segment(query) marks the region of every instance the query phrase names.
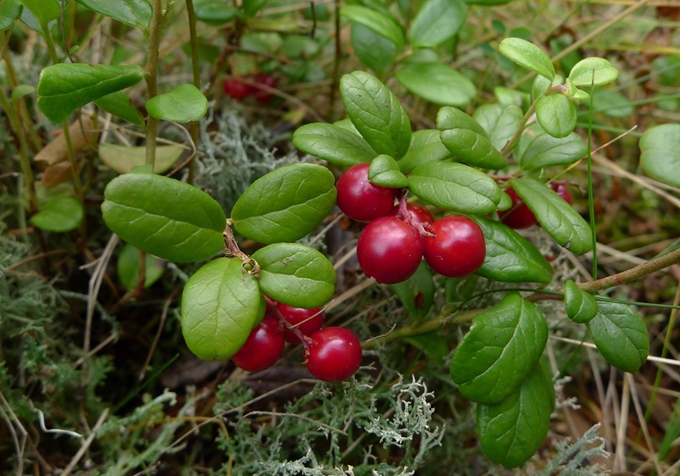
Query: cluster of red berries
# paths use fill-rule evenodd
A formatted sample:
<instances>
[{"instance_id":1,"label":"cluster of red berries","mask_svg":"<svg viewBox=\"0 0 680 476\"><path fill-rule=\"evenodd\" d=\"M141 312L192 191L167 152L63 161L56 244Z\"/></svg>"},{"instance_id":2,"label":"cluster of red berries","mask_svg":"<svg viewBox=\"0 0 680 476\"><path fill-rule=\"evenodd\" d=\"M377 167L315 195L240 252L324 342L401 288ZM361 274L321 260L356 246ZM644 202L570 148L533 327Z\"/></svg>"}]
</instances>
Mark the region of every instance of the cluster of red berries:
<instances>
[{"instance_id":1,"label":"cluster of red berries","mask_svg":"<svg viewBox=\"0 0 680 476\"><path fill-rule=\"evenodd\" d=\"M512 198L512 207L507 211L500 214L500 219L502 223L511 228L516 229L525 229L537 224L537 220L534 214L511 187L504 191ZM564 182L557 181L549 184L550 188L554 191L564 200L571 205L573 202L572 197Z\"/></svg>"},{"instance_id":2,"label":"cluster of red berries","mask_svg":"<svg viewBox=\"0 0 680 476\"><path fill-rule=\"evenodd\" d=\"M321 380L331 382L346 380L356 372L360 366L362 353L360 342L354 333L348 329L337 327L323 327L323 314L321 308L307 309L290 307L267 298L268 311L263 319L251 332L245 343L238 352L230 358L241 369L251 372L257 372L268 368L275 364L283 354L285 342L293 344L302 343L305 349L305 364L312 375Z\"/></svg>"},{"instance_id":3,"label":"cluster of red berries","mask_svg":"<svg viewBox=\"0 0 680 476\"><path fill-rule=\"evenodd\" d=\"M249 81L245 82L237 77L229 77L224 80L223 85L224 93L235 100L240 101L244 100L247 96L251 95L259 102L263 104L269 103L273 98L273 94L260 87L260 85L270 88L276 88L277 83L273 76L266 74L261 73L245 77Z\"/></svg>"},{"instance_id":4,"label":"cluster of red berries","mask_svg":"<svg viewBox=\"0 0 680 476\"><path fill-rule=\"evenodd\" d=\"M369 164L359 164L348 169L337 182L337 205L344 214L353 220L369 222L360 235L357 246L357 257L360 265L365 274L380 283L387 284L402 282L414 274L423 257L431 268L444 276L460 278L474 273L482 264L485 258L486 250L483 232L475 222L464 216L452 215L436 220L427 208L421 205L407 203L398 189L377 186L369 181L368 174ZM399 203L395 206L397 198Z\"/></svg>"}]
</instances>

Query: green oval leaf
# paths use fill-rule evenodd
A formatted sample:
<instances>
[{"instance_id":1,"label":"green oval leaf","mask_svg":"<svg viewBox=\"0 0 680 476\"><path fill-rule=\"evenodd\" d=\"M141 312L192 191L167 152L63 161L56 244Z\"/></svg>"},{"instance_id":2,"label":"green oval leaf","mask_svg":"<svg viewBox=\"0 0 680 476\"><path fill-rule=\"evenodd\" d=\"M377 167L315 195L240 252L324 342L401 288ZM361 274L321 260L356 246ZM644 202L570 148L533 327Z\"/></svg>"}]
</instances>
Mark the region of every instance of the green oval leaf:
<instances>
[{"instance_id":1,"label":"green oval leaf","mask_svg":"<svg viewBox=\"0 0 680 476\"><path fill-rule=\"evenodd\" d=\"M279 168L261 177L249 186L233 206L231 218L237 231L245 237L263 243L271 243L287 241L295 241L303 237L315 229L331 211L335 203L336 193L334 176L328 169L319 165L300 163Z\"/></svg>"},{"instance_id":2,"label":"green oval leaf","mask_svg":"<svg viewBox=\"0 0 680 476\"><path fill-rule=\"evenodd\" d=\"M392 41L397 47L400 51L404 44L404 36L401 27L394 19L387 15L363 6L353 5L349 5L341 8L340 13L352 21L363 25L369 28L378 34Z\"/></svg>"},{"instance_id":3,"label":"green oval leaf","mask_svg":"<svg viewBox=\"0 0 680 476\"><path fill-rule=\"evenodd\" d=\"M527 240L510 228L498 222L479 217L471 217L480 227L483 231L486 247L486 257L477 274L496 281L517 283L524 282L549 283L552 278L553 269L543 255Z\"/></svg>"},{"instance_id":4,"label":"green oval leaf","mask_svg":"<svg viewBox=\"0 0 680 476\"><path fill-rule=\"evenodd\" d=\"M568 280L565 284L564 293L564 300L567 314L570 319L577 323L584 323L588 322L594 318L598 311L598 305L594 296L581 290L572 280Z\"/></svg>"},{"instance_id":5,"label":"green oval leaf","mask_svg":"<svg viewBox=\"0 0 680 476\"><path fill-rule=\"evenodd\" d=\"M29 85L24 84L18 85L12 89L11 97L11 101L14 103L18 102L22 98L35 92L35 87Z\"/></svg>"},{"instance_id":6,"label":"green oval leaf","mask_svg":"<svg viewBox=\"0 0 680 476\"><path fill-rule=\"evenodd\" d=\"M364 138L378 154L385 154L398 159L405 155L410 145L411 135L411 126L408 116L396 96L377 78L367 73L359 71L342 76L340 83L340 92L345 109L351 121Z\"/></svg>"},{"instance_id":7,"label":"green oval leaf","mask_svg":"<svg viewBox=\"0 0 680 476\"><path fill-rule=\"evenodd\" d=\"M548 338L548 327L539 309L532 303L524 299L517 293L510 293L495 307L479 314L473 318L473 325L456 349L451 362L450 372L462 395L472 401L487 404L496 404L501 402L517 389L528 376L543 352Z\"/></svg>"},{"instance_id":8,"label":"green oval leaf","mask_svg":"<svg viewBox=\"0 0 680 476\"><path fill-rule=\"evenodd\" d=\"M415 273L405 281L388 286L397 296L402 303L416 319L423 319L429 312L433 304L435 289L433 278L433 273L430 267L423 261L420 264Z\"/></svg>"},{"instance_id":9,"label":"green oval leaf","mask_svg":"<svg viewBox=\"0 0 680 476\"><path fill-rule=\"evenodd\" d=\"M321 123L313 123L302 126L295 131L292 139L293 145L301 151L320 158L337 165L348 166L370 162L377 154L363 138L355 133L346 130L336 125Z\"/></svg>"},{"instance_id":10,"label":"green oval leaf","mask_svg":"<svg viewBox=\"0 0 680 476\"><path fill-rule=\"evenodd\" d=\"M591 250L593 245L590 227L584 219L565 201L550 188L538 180L526 178L509 180L509 185L515 190L522 200L531 210L547 233L558 243L576 254L584 253Z\"/></svg>"},{"instance_id":11,"label":"green oval leaf","mask_svg":"<svg viewBox=\"0 0 680 476\"><path fill-rule=\"evenodd\" d=\"M611 65L609 61L603 58L595 57L580 60L572 69L568 78L572 81L574 85L583 87L590 86L602 86L613 82L619 77L619 71Z\"/></svg>"},{"instance_id":12,"label":"green oval leaf","mask_svg":"<svg viewBox=\"0 0 680 476\"><path fill-rule=\"evenodd\" d=\"M241 261L236 258L219 258L204 265L188 280L183 292L181 306L181 325L184 338L189 349L198 357L204 360L220 360L227 359L237 352L245 342L253 327L260 310L260 292L257 279L244 270Z\"/></svg>"},{"instance_id":13,"label":"green oval leaf","mask_svg":"<svg viewBox=\"0 0 680 476\"><path fill-rule=\"evenodd\" d=\"M491 142L492 146L498 150L502 150L509 140L513 137L520 127L523 115L522 109L514 105L504 108L499 104L483 105L476 109L472 117L476 121L481 125L486 132Z\"/></svg>"},{"instance_id":14,"label":"green oval leaf","mask_svg":"<svg viewBox=\"0 0 680 476\"><path fill-rule=\"evenodd\" d=\"M398 164L392 157L385 155L378 155L371 163L369 167L368 175L370 182L376 185L393 188L405 188L408 184L408 178L401 172Z\"/></svg>"},{"instance_id":15,"label":"green oval leaf","mask_svg":"<svg viewBox=\"0 0 680 476\"><path fill-rule=\"evenodd\" d=\"M221 25L232 20L234 16L239 15L239 10L232 6L228 5L222 0L198 0L194 2L194 7L196 18L199 20L212 25Z\"/></svg>"},{"instance_id":16,"label":"green oval leaf","mask_svg":"<svg viewBox=\"0 0 680 476\"><path fill-rule=\"evenodd\" d=\"M146 146L130 147L105 143L99 145L99 157L105 164L120 174L130 173L134 167L142 166L146 164ZM154 172L159 174L168 170L176 161L184 150L181 146L168 145L168 146L156 146L156 159L154 165Z\"/></svg>"},{"instance_id":17,"label":"green oval leaf","mask_svg":"<svg viewBox=\"0 0 680 476\"><path fill-rule=\"evenodd\" d=\"M441 132L441 141L460 161L477 167L491 169L502 169L508 164L501 154L491 143L485 130L471 117L458 109L446 106L441 108L437 115L437 127Z\"/></svg>"},{"instance_id":18,"label":"green oval leaf","mask_svg":"<svg viewBox=\"0 0 680 476\"><path fill-rule=\"evenodd\" d=\"M481 404L477 406L477 426L479 438L484 452L494 463L501 464L508 469L518 467L534 455L546 438L549 428L551 414L555 406L555 392L549 367L544 358L532 366L533 367L521 386L500 403L492 405Z\"/></svg>"},{"instance_id":19,"label":"green oval leaf","mask_svg":"<svg viewBox=\"0 0 680 476\"><path fill-rule=\"evenodd\" d=\"M137 108L137 107L132 104L129 97L123 91L117 91L117 92L101 97L93 102L106 111L131 123L145 128L144 118Z\"/></svg>"},{"instance_id":20,"label":"green oval leaf","mask_svg":"<svg viewBox=\"0 0 680 476\"><path fill-rule=\"evenodd\" d=\"M568 136L576 128L577 116L576 109L573 101L563 94L556 93L548 96L543 96L538 99L536 106L536 114L537 120L544 130L553 137L560 138Z\"/></svg>"},{"instance_id":21,"label":"green oval leaf","mask_svg":"<svg viewBox=\"0 0 680 476\"><path fill-rule=\"evenodd\" d=\"M539 74L551 80L555 77L555 69L549 57L536 45L520 38L505 38L499 45L498 50L501 54L517 64L523 67Z\"/></svg>"},{"instance_id":22,"label":"green oval leaf","mask_svg":"<svg viewBox=\"0 0 680 476\"><path fill-rule=\"evenodd\" d=\"M425 163L415 168L409 178L409 188L412 193L422 199L442 209L477 215L481 215L493 212L501 197L501 191L495 181L487 175L476 169L462 164L438 161Z\"/></svg>"},{"instance_id":23,"label":"green oval leaf","mask_svg":"<svg viewBox=\"0 0 680 476\"><path fill-rule=\"evenodd\" d=\"M52 199L37 213L31 217L30 222L36 227L46 231L52 232L63 233L77 229L80 225L84 216L83 206L74 196L59 196Z\"/></svg>"},{"instance_id":24,"label":"green oval leaf","mask_svg":"<svg viewBox=\"0 0 680 476\"><path fill-rule=\"evenodd\" d=\"M518 151L519 160L521 167L525 170L532 170L546 167L562 165L571 165L587 155L587 145L581 136L574 132L563 138L556 138L549 134L539 127L532 127L528 133L523 134L519 144Z\"/></svg>"},{"instance_id":25,"label":"green oval leaf","mask_svg":"<svg viewBox=\"0 0 680 476\"><path fill-rule=\"evenodd\" d=\"M585 323L598 349L608 363L621 370L628 372L636 372L645 362L649 353L649 334L643 318L630 306L613 302L599 301L598 306L599 311L593 319Z\"/></svg>"},{"instance_id":26,"label":"green oval leaf","mask_svg":"<svg viewBox=\"0 0 680 476\"><path fill-rule=\"evenodd\" d=\"M223 234L226 224L226 218L220 205L208 195L194 186L170 178L149 173L131 173L116 177L107 186L104 192L105 200L102 205L103 218L108 227L125 241L146 252L170 261L179 262L188 262L208 259L223 248Z\"/></svg>"},{"instance_id":27,"label":"green oval leaf","mask_svg":"<svg viewBox=\"0 0 680 476\"><path fill-rule=\"evenodd\" d=\"M411 24L409 32L410 44L415 47L420 47L437 46L452 38L460 29L465 22L467 11L467 5L461 0L428 0L422 4Z\"/></svg>"},{"instance_id":28,"label":"green oval leaf","mask_svg":"<svg viewBox=\"0 0 680 476\"><path fill-rule=\"evenodd\" d=\"M129 244L126 244L121 251L118 258L117 266L118 276L121 282L127 289L134 290L138 284L139 262L139 256L140 250ZM144 288L148 288L161 278L165 271L164 261L146 252L145 257L145 273Z\"/></svg>"},{"instance_id":29,"label":"green oval leaf","mask_svg":"<svg viewBox=\"0 0 680 476\"><path fill-rule=\"evenodd\" d=\"M666 124L649 128L642 136L639 143L641 151L641 165L646 174L655 179L667 184L680 188L680 124Z\"/></svg>"},{"instance_id":30,"label":"green oval leaf","mask_svg":"<svg viewBox=\"0 0 680 476\"><path fill-rule=\"evenodd\" d=\"M12 27L16 21L20 17L22 10L22 4L17 0L4 0L0 2L0 31L4 31Z\"/></svg>"},{"instance_id":31,"label":"green oval leaf","mask_svg":"<svg viewBox=\"0 0 680 476\"><path fill-rule=\"evenodd\" d=\"M152 8L147 0L118 0L114 1L106 0L75 0L79 3L91 10L133 27L143 29L147 29L152 16Z\"/></svg>"},{"instance_id":32,"label":"green oval leaf","mask_svg":"<svg viewBox=\"0 0 680 476\"><path fill-rule=\"evenodd\" d=\"M159 95L147 101L146 108L149 114L156 119L165 120L181 123L185 123L193 121L197 121L203 117L207 111L208 104L207 99L201 91L192 84L183 84L176 87L168 93Z\"/></svg>"},{"instance_id":33,"label":"green oval leaf","mask_svg":"<svg viewBox=\"0 0 680 476\"><path fill-rule=\"evenodd\" d=\"M58 64L46 67L41 71L39 83L37 89L38 99L37 104L48 119L54 122L60 122L68 117L74 111L90 102L138 83L143 77L143 70L136 66L104 65L91 65L76 63L72 64Z\"/></svg>"},{"instance_id":34,"label":"green oval leaf","mask_svg":"<svg viewBox=\"0 0 680 476\"><path fill-rule=\"evenodd\" d=\"M439 63L411 63L404 66L396 72L397 79L408 91L417 96L438 105L464 106L470 103L476 96L476 90L474 84L468 79L449 66Z\"/></svg>"},{"instance_id":35,"label":"green oval leaf","mask_svg":"<svg viewBox=\"0 0 680 476\"><path fill-rule=\"evenodd\" d=\"M439 131L431 129L427 129L414 132L411 137L411 144L405 156L397 162L402 172L407 172L422 164L433 161L449 159L454 155L442 144Z\"/></svg>"},{"instance_id":36,"label":"green oval leaf","mask_svg":"<svg viewBox=\"0 0 680 476\"><path fill-rule=\"evenodd\" d=\"M261 291L274 299L290 306L310 309L323 306L330 301L335 291L336 274L333 266L325 255L314 249L298 243L278 243L264 247L253 254L252 258L257 261L260 266L260 275L259 284Z\"/></svg>"},{"instance_id":37,"label":"green oval leaf","mask_svg":"<svg viewBox=\"0 0 680 476\"><path fill-rule=\"evenodd\" d=\"M535 101L541 96L548 92L549 89L554 86L563 84L565 79L561 76L556 74L552 80L540 75L536 76L532 84L531 95L532 100Z\"/></svg>"},{"instance_id":38,"label":"green oval leaf","mask_svg":"<svg viewBox=\"0 0 680 476\"><path fill-rule=\"evenodd\" d=\"M353 23L351 31L351 41L354 52L363 64L374 71L379 75L384 75L389 71L393 63L397 48L394 42L375 32L371 29L359 23Z\"/></svg>"},{"instance_id":39,"label":"green oval leaf","mask_svg":"<svg viewBox=\"0 0 680 476\"><path fill-rule=\"evenodd\" d=\"M51 21L58 19L60 17L61 11L59 3L55 0L20 0L23 5L35 16L41 25L46 25Z\"/></svg>"}]
</instances>

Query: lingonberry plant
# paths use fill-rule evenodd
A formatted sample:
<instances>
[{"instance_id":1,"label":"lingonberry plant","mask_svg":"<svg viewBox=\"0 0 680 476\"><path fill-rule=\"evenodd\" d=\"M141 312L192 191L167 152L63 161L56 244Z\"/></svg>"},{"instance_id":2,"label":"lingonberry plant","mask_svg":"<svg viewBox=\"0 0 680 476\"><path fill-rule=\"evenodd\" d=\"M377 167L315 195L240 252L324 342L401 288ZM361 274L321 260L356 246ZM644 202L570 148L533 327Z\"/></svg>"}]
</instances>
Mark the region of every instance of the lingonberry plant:
<instances>
[{"instance_id":1,"label":"lingonberry plant","mask_svg":"<svg viewBox=\"0 0 680 476\"><path fill-rule=\"evenodd\" d=\"M25 94L20 89L10 102L2 91L0 102L19 141L19 154L25 178L32 226L47 232L65 233L85 226L84 189L70 138L69 115L89 103L145 130L146 146L117 158L118 149L101 145L99 155L118 175L106 184L101 205L102 220L116 236L128 243L119 260L119 277L132 294L159 279L160 259L178 263L205 262L187 280L181 292L180 323L185 344L199 359L230 361L245 371L258 372L275 365L286 352L285 341L293 357L319 380L337 383L361 377L362 352L401 337L412 339L442 327L452 315L465 317L458 323L473 324L450 356L450 379L460 394L475 404L480 445L491 460L508 468L520 466L535 454L546 437L555 404L555 384L544 352L551 331L537 301L559 298L573 325L583 325L608 363L629 373L641 368L650 350L646 324L632 306L610 300L594 293L678 261L680 253L674 250L637 273L578 284L568 280L552 293L542 288L554 279L551 264L526 237L513 230L539 225L555 243L577 256L595 250L594 231L576 209L560 174L589 156L589 145L576 131L578 106L586 110L593 89L615 82L619 73L606 58L588 58L575 63L565 78L559 76L549 57L535 44L512 36L501 41L497 50L504 58L536 75L526 104L503 105L495 100L466 113L460 107L472 106L477 93L473 82L442 62L432 48L452 39L460 29L467 6L463 2L423 1L412 20L407 37L388 10L347 4L339 12L353 24L351 41L361 61L377 75L358 70L341 76L337 87L347 118L335 123L316 122L296 128L291 143L309 158L277 168L249 184L225 216L225 205L192 184L163 175L182 153L156 146L159 123L187 124L194 147L198 142L198 124L210 107L197 73L192 82L158 94L157 71L164 11L160 3L79 1L87 9L147 33L150 57L146 66L59 62L49 25L64 15L63 6L52 0L1 0L0 26L11 29L25 7L49 46L52 65L43 69L36 89L38 107L49 120L62 124L74 192L38 205L16 102ZM362 344L351 328L324 326L322 311L336 296L336 268L310 235L337 214L336 207L361 229L355 250L364 278L387 285L415 317L415 323L386 336L374 336ZM533 287L507 291L494 306L465 311L452 307L432 318L437 289L474 282L480 276L494 283L522 283ZM236 42L266 2L245 1L237 8L216 1L186 2L191 16L216 25L234 20ZM665 155L671 148L659 148L663 136L671 135L664 126L648 131L641 142L644 169L653 177L680 187ZM270 103L277 81L268 73L228 77L222 83L224 93L237 101L251 95L258 103ZM400 86L419 98L440 105L433 128L413 131L408 112L386 84L393 70ZM131 103L123 90L145 80L147 85L146 118ZM241 238L257 244L257 252L244 253ZM438 22L447 14L454 19L449 25ZM198 71L198 54L192 50L192 63Z\"/></svg>"}]
</instances>

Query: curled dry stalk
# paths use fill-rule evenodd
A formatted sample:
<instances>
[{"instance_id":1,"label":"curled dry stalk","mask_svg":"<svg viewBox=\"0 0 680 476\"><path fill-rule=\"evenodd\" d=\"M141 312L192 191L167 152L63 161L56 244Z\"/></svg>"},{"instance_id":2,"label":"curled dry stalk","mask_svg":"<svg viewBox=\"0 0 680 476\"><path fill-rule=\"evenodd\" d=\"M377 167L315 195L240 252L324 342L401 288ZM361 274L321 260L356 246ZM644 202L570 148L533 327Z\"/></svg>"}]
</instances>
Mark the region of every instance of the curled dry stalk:
<instances>
[{"instance_id":1,"label":"curled dry stalk","mask_svg":"<svg viewBox=\"0 0 680 476\"><path fill-rule=\"evenodd\" d=\"M225 246L224 251L226 257L233 257L238 258L242 261L242 265L247 272L256 277L259 277L259 273L260 267L257 261L242 251L239 248L235 238L231 229L231 221L228 219L223 235L224 242Z\"/></svg>"}]
</instances>

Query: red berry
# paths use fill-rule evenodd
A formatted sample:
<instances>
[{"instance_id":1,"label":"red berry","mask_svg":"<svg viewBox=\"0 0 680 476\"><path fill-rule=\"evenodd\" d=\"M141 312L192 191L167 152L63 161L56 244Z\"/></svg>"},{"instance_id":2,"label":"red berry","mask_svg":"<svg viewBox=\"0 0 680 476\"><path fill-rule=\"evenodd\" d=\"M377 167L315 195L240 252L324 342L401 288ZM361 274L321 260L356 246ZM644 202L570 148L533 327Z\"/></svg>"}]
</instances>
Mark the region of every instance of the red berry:
<instances>
[{"instance_id":1,"label":"red berry","mask_svg":"<svg viewBox=\"0 0 680 476\"><path fill-rule=\"evenodd\" d=\"M323 322L323 314L321 308L306 309L293 307L280 303L276 305L282 317L290 324L294 326L304 334L308 336L321 329ZM299 343L300 339L292 332L284 327L284 337L287 342L294 343Z\"/></svg>"},{"instance_id":2,"label":"red berry","mask_svg":"<svg viewBox=\"0 0 680 476\"><path fill-rule=\"evenodd\" d=\"M571 205L573 204L573 200L571 195L566 185L566 183L562 182L550 182L550 188L554 191L564 200Z\"/></svg>"},{"instance_id":3,"label":"red berry","mask_svg":"<svg viewBox=\"0 0 680 476\"><path fill-rule=\"evenodd\" d=\"M536 224L537 220L535 216L528 206L522 202L521 198L517 194L512 188L509 188L504 191L512 198L512 207L507 211L500 214L500 221L507 226L514 229L521 229L528 228Z\"/></svg>"},{"instance_id":4,"label":"red berry","mask_svg":"<svg viewBox=\"0 0 680 476\"><path fill-rule=\"evenodd\" d=\"M251 86L243 82L236 78L227 78L224 80L223 87L224 93L234 99L239 101L244 99L251 91Z\"/></svg>"},{"instance_id":5,"label":"red berry","mask_svg":"<svg viewBox=\"0 0 680 476\"><path fill-rule=\"evenodd\" d=\"M254 372L266 369L272 366L281 357L285 344L283 334L280 329L278 321L271 317L266 316L259 325L252 330L246 341L239 351L231 357L232 361L240 368L250 372Z\"/></svg>"},{"instance_id":6,"label":"red berry","mask_svg":"<svg viewBox=\"0 0 680 476\"><path fill-rule=\"evenodd\" d=\"M357 247L357 257L360 265L366 275L374 278L378 283L391 284L401 282L407 279L416 271L423 255L423 241L416 230L394 216L379 218L368 224L359 236Z\"/></svg>"},{"instance_id":7,"label":"red berry","mask_svg":"<svg viewBox=\"0 0 680 476\"><path fill-rule=\"evenodd\" d=\"M361 345L355 334L348 329L337 327L330 327L319 330L310 336L314 342L309 347L309 353L307 367L311 374L318 379L329 382L336 382L348 379L357 371L360 366L362 354Z\"/></svg>"},{"instance_id":8,"label":"red berry","mask_svg":"<svg viewBox=\"0 0 680 476\"><path fill-rule=\"evenodd\" d=\"M270 92L258 87L258 85L263 85L267 87L275 89L277 85L276 80L271 75L263 74L257 74L254 78L256 85L253 86L253 90L255 91L254 96L258 102L265 104L269 103L273 98L274 95Z\"/></svg>"},{"instance_id":9,"label":"red berry","mask_svg":"<svg viewBox=\"0 0 680 476\"><path fill-rule=\"evenodd\" d=\"M465 216L452 215L433 222L432 229L435 237L424 237L424 256L426 261L431 268L444 276L457 278L464 277L473 273L483 264L486 254L486 250L483 232L475 222Z\"/></svg>"},{"instance_id":10,"label":"red berry","mask_svg":"<svg viewBox=\"0 0 680 476\"><path fill-rule=\"evenodd\" d=\"M336 184L337 192L337 204L341 211L350 218L359 221L370 221L390 214L393 208L396 195L396 189L378 186L371 183L368 178L369 164L364 163L353 166L342 175Z\"/></svg>"}]
</instances>

